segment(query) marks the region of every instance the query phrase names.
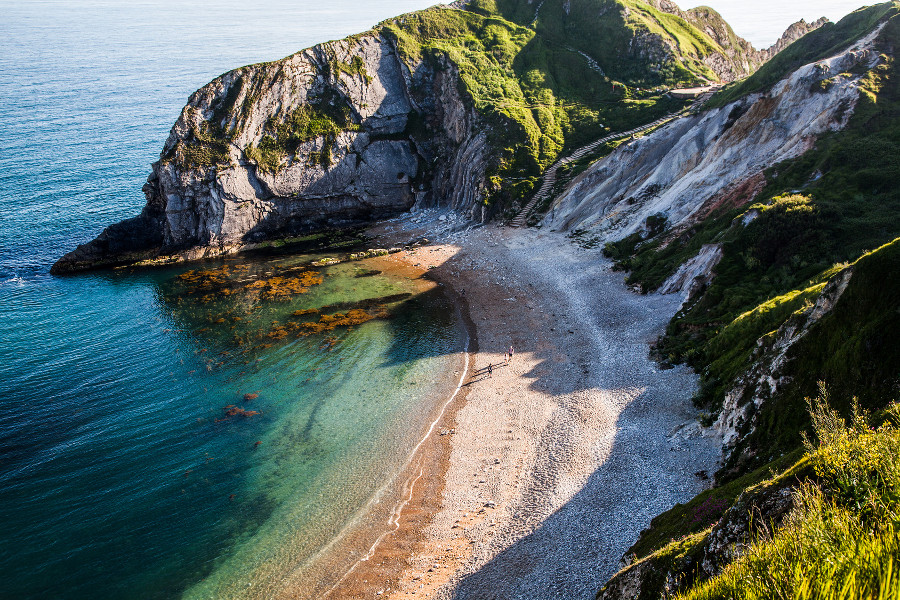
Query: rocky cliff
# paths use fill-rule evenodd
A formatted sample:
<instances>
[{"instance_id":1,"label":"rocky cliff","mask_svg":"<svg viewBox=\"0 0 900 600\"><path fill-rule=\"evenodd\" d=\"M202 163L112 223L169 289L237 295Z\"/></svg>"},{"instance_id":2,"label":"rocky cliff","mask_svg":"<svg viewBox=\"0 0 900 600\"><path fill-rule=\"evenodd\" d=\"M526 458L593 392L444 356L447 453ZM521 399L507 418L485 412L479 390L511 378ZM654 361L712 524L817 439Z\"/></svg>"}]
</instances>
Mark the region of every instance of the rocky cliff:
<instances>
[{"instance_id":1,"label":"rocky cliff","mask_svg":"<svg viewBox=\"0 0 900 600\"><path fill-rule=\"evenodd\" d=\"M458 72L444 56L411 64L400 59L394 41L374 31L340 41L315 46L280 61L249 66L226 73L194 93L175 124L144 188L147 204L141 216L109 228L97 239L65 256L54 268L56 272L161 255L177 255L187 259L235 252L266 239L296 235L315 230L369 222L409 209L416 204L444 203L481 220L480 192L488 159L486 138L488 130L460 89Z\"/></svg>"},{"instance_id":2,"label":"rocky cliff","mask_svg":"<svg viewBox=\"0 0 900 600\"><path fill-rule=\"evenodd\" d=\"M827 18L823 17L809 23L802 19L794 23L788 27L776 43L766 49L758 51L758 59L760 63L766 62L780 52L792 43L829 22Z\"/></svg>"},{"instance_id":3,"label":"rocky cliff","mask_svg":"<svg viewBox=\"0 0 900 600\"><path fill-rule=\"evenodd\" d=\"M802 253L818 244L839 256L847 255L818 234L822 225L807 197L786 195L774 203L746 208L766 186L776 166L801 156L814 147L818 138L847 128L862 94L868 97L872 74L893 64L880 37L883 22L840 52L800 67L766 91L747 95L738 101L672 122L642 138L628 141L575 179L553 204L542 223L558 230L576 231L610 247L613 254L620 248L645 254L624 263L660 273L653 260L674 266L673 272L655 284L639 280L644 290L683 294L685 302L678 330L670 327L669 338L662 340L660 358L678 358L671 350L693 352L696 367L706 369L707 388L721 390L722 400L700 397L717 418L714 429L722 437L729 474L740 474L743 463L750 464L760 448L744 442L753 432L760 407L779 392L790 378L783 371L787 353L840 296L850 270L774 299L742 315L737 303L730 313L720 309L726 289L717 288L714 295L704 299L727 253L730 284L746 291L762 261L785 274L784 260L789 258L799 273L815 274L817 256ZM823 177L823 165L805 181L807 186ZM784 294L787 290L772 286L770 295ZM772 276L761 270L756 277L765 281ZM786 250L791 243L804 238L794 250ZM805 299L810 306L799 310L796 305ZM680 248L697 248L691 256ZM756 222L765 211L765 223Z\"/></svg>"},{"instance_id":4,"label":"rocky cliff","mask_svg":"<svg viewBox=\"0 0 900 600\"><path fill-rule=\"evenodd\" d=\"M648 234L647 218L664 215L670 236L694 225L723 204L739 205L751 200L764 182L764 171L775 164L801 154L810 148L818 136L844 127L852 114L859 92L858 85L861 75L850 71L865 72L879 60L879 54L872 48L877 30L841 53L802 67L777 84L767 93L752 94L726 106L677 120L643 137L627 142L579 176L554 202L543 223L557 230L589 230L603 242L610 242L635 233Z\"/></svg>"}]
</instances>

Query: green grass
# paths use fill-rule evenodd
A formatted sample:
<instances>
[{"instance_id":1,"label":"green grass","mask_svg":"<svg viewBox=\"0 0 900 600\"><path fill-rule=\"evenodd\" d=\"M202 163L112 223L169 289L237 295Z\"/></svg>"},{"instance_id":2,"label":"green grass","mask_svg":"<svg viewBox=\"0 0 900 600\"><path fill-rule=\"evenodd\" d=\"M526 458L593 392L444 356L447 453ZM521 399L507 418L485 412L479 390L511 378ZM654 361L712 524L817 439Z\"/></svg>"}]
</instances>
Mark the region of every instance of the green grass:
<instances>
[{"instance_id":1,"label":"green grass","mask_svg":"<svg viewBox=\"0 0 900 600\"><path fill-rule=\"evenodd\" d=\"M642 29L650 33L656 34L673 42L688 64L677 65L677 68L683 68L694 77L699 76L714 81L718 79L714 72L700 60L718 50L718 45L692 25L679 16L660 11L643 2L632 2L631 23L638 29ZM685 72L685 80L689 76Z\"/></svg>"},{"instance_id":2,"label":"green grass","mask_svg":"<svg viewBox=\"0 0 900 600\"><path fill-rule=\"evenodd\" d=\"M699 17L696 22L688 22L680 17L659 11L647 3L634 0L571 0L565 3L549 0L542 6L537 21L531 24L537 3L529 3L524 0L484 0L473 2L474 8L488 14L498 14L520 25L533 26L539 35L553 42L570 46L587 53L597 61L611 79L633 88L645 88L657 86L689 86L714 76L706 65L698 60L714 51L723 50L701 30L705 23ZM668 60L661 64L649 65L632 51L633 38L640 33L656 33L677 48L684 61ZM709 23L721 18L713 11L706 15ZM717 21L717 25L730 30L724 21Z\"/></svg>"},{"instance_id":3,"label":"green grass","mask_svg":"<svg viewBox=\"0 0 900 600\"><path fill-rule=\"evenodd\" d=\"M899 598L900 582L900 405L893 403L874 416L854 405L847 420L831 405L823 384L816 399L804 401L813 437L794 452L742 478L701 493L691 501L659 516L630 551L637 559L626 570L639 569L637 598L673 597L686 600L737 599L814 599ZM725 508L729 507L723 531L750 547L710 579L700 580L699 560L703 558L722 559L722 555L707 557L713 524ZM787 489L793 498L788 513L779 519L765 508L778 505ZM711 499L722 499L713 512Z\"/></svg>"},{"instance_id":4,"label":"green grass","mask_svg":"<svg viewBox=\"0 0 900 600\"><path fill-rule=\"evenodd\" d=\"M861 77L862 94L846 129L822 136L810 152L768 170L766 186L752 206L722 208L689 231L643 239L634 236L609 245L607 250L629 274L628 282L652 291L706 243L721 243L723 254L713 281L698 299L675 316L654 351L659 359L692 365L701 375L701 389L695 401L705 410L715 412L738 377L749 368L753 350L792 315L814 301L824 282L839 268L900 235L900 189L894 183L900 179L900 79L893 59L883 55L881 63ZM800 430L808 424L802 398L814 392L817 377L834 381L842 394L850 389L867 390L866 405L876 408L897 383L896 359L889 349L875 360L869 348L884 348L884 343L863 319L850 319L853 306L848 303L846 320L825 320L837 329L814 328L818 346L841 358L837 361L804 341L792 355L791 382L766 401L757 417L757 431L732 456L727 477L734 477L798 446ZM900 41L900 16L888 20L877 44L884 51ZM891 277L871 280L872 296L895 294ZM849 297L865 304L861 273L855 273ZM882 327L897 327L889 313L879 308L868 313L867 319L883 319ZM863 262L891 263L892 248ZM745 227L739 218L750 211L759 215ZM863 11L860 15L894 14L882 4L881 14ZM853 346L844 346L838 336L856 340ZM751 454L756 458L744 464L738 460Z\"/></svg>"},{"instance_id":5,"label":"green grass","mask_svg":"<svg viewBox=\"0 0 900 600\"><path fill-rule=\"evenodd\" d=\"M849 425L821 398L810 405L818 445L807 444L808 455L820 483L800 485L794 493L794 507L777 531L762 531L746 554L726 567L718 576L692 587L676 597L685 600L794 598L811 599L900 598L900 430L896 426L900 411L895 404L888 410L889 420L874 430L863 412L855 411Z\"/></svg>"},{"instance_id":6,"label":"green grass","mask_svg":"<svg viewBox=\"0 0 900 600\"><path fill-rule=\"evenodd\" d=\"M840 299L830 312L809 328L808 333L788 352L789 361L781 371L788 379L782 390L764 403L757 416L757 427L745 437L725 467L737 472L799 443L800 432L809 425L804 398L815 393L819 380L828 381L832 392L832 404L845 415L851 413L851 400L856 392L862 406L871 410L879 410L900 394L900 348L896 341L900 336L900 282L896 275L900 270L900 238L862 257L852 264L852 277Z\"/></svg>"}]
</instances>

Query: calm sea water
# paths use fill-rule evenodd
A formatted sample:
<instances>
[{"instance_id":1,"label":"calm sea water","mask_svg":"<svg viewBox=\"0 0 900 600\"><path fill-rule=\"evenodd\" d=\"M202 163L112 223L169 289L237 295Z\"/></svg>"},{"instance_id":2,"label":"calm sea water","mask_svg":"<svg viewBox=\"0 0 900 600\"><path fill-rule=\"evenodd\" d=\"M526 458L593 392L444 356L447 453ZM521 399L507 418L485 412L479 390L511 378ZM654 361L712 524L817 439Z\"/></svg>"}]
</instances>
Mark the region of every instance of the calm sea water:
<instances>
[{"instance_id":1,"label":"calm sea water","mask_svg":"<svg viewBox=\"0 0 900 600\"><path fill-rule=\"evenodd\" d=\"M186 98L195 89L231 67L280 57L313 43L363 30L381 19L429 4L412 0L369 3L336 0L327 4L220 2L198 6L159 2L0 2L3 24L0 39L0 523L0 598L222 598L272 592L283 581L327 581L309 560L364 514L373 501L389 497L389 483L423 433L461 363L462 338L452 307L438 290L427 291L376 261L318 269L322 283L310 282L304 293L279 294L279 278L296 278L316 255L261 256L201 265L213 275L178 277L196 265L164 270L102 272L62 278L46 274L56 257L96 235L105 225L136 214L144 202L140 188ZM306 336L303 323L354 308L365 311L367 322ZM231 405L259 414L227 416Z\"/></svg>"},{"instance_id":2,"label":"calm sea water","mask_svg":"<svg viewBox=\"0 0 900 600\"><path fill-rule=\"evenodd\" d=\"M863 6L874 3L860 0L794 0L790 3L779 0L758 0L751 2L744 0L711 0L707 2L679 2L683 9L699 5L710 6L719 12L732 27L735 32L749 41L758 49L765 49L776 42L789 25L802 19L811 22L823 16L834 22L838 21L847 14Z\"/></svg>"}]
</instances>

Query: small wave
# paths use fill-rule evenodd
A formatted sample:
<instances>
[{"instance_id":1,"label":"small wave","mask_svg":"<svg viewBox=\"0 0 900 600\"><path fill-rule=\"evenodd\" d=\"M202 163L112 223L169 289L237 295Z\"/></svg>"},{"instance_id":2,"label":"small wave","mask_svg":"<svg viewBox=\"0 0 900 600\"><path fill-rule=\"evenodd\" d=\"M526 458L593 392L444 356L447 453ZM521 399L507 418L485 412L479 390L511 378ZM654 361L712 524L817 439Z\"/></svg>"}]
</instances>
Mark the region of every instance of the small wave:
<instances>
[{"instance_id":1,"label":"small wave","mask_svg":"<svg viewBox=\"0 0 900 600\"><path fill-rule=\"evenodd\" d=\"M0 273L0 286L21 287L34 284L52 277L47 273L38 272L22 274L15 272L11 273L7 271L6 273Z\"/></svg>"},{"instance_id":2,"label":"small wave","mask_svg":"<svg viewBox=\"0 0 900 600\"><path fill-rule=\"evenodd\" d=\"M29 280L23 277L15 275L11 277L6 279L0 279L0 285L11 285L22 286L26 284Z\"/></svg>"}]
</instances>

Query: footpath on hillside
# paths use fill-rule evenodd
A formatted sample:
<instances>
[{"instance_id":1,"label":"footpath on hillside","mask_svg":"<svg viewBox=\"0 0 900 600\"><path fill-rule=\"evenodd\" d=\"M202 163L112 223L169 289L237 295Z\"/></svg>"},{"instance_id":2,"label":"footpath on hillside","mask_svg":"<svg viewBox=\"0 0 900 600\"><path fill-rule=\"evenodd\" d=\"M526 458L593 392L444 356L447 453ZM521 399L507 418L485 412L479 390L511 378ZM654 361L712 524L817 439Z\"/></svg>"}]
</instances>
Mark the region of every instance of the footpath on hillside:
<instances>
[{"instance_id":1,"label":"footpath on hillside","mask_svg":"<svg viewBox=\"0 0 900 600\"><path fill-rule=\"evenodd\" d=\"M556 182L558 169L580 159L606 143L634 135L656 127L697 110L711 97L715 90L712 86L705 88L693 88L683 91L699 94L691 105L678 112L668 114L644 125L622 132L615 132L579 148L563 158L558 160L546 170L542 178L542 184L529 203L524 206L508 224L513 227L520 227L525 225L529 216L535 207L548 197ZM681 90L673 90L669 93L676 95Z\"/></svg>"}]
</instances>

